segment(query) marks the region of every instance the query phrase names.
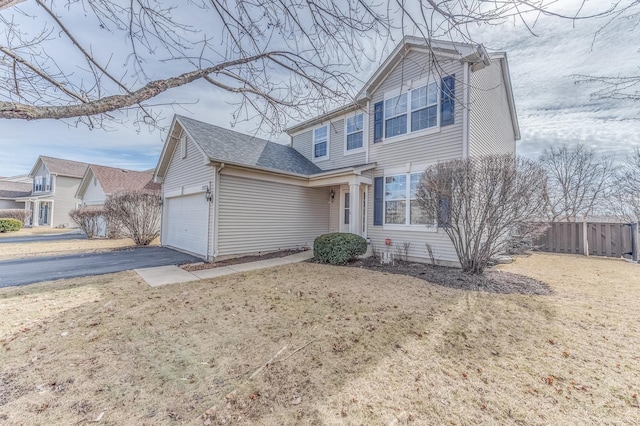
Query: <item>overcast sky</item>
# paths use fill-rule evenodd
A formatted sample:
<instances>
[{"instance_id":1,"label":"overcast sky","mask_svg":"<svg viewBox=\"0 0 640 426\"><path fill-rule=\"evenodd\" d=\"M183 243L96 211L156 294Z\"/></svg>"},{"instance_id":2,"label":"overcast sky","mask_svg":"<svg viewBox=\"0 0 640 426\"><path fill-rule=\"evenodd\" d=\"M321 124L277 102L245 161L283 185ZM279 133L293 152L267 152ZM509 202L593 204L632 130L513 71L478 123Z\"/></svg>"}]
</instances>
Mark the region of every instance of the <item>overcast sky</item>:
<instances>
[{"instance_id":1,"label":"overcast sky","mask_svg":"<svg viewBox=\"0 0 640 426\"><path fill-rule=\"evenodd\" d=\"M541 17L535 24L533 36L521 23L507 22L499 26L474 29L475 41L484 43L489 49L507 51L522 138L518 145L519 153L531 157L537 157L545 147L554 144L582 142L604 153L610 153L622 158L634 148L640 146L640 103L592 100L589 95L598 87L587 84L577 84L575 74L606 75L637 75L640 71L640 46L637 42L639 30L632 32L637 21L621 20L609 26L594 39L594 35L604 22L600 20L586 20L573 23L555 18ZM36 121L0 120L0 177L29 173L39 154L111 166L135 169L146 169L155 167L166 134L136 128L132 125L113 125L113 130L90 130L84 126L72 127L67 123L53 120ZM231 128L234 96L220 91L205 83L196 83L164 93L158 102L177 102L183 104L177 107L163 107L162 114L165 118L161 125L168 126L174 112L224 127ZM255 121L236 124L236 130L252 133L257 129ZM364 67L371 73L386 57L380 54L377 62ZM287 143L288 135L275 135L271 139ZM59 61L65 61L64 55L60 55ZM14 13L5 9L4 15ZM87 28L86 38L92 36Z\"/></svg>"}]
</instances>

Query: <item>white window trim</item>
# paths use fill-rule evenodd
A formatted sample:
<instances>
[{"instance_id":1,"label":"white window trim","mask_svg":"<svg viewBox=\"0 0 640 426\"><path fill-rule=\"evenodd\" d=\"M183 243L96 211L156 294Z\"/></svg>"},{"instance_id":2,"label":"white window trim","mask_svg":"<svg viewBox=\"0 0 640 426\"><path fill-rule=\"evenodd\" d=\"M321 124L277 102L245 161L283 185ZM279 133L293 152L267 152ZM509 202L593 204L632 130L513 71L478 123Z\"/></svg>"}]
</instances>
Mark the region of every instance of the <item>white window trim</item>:
<instances>
[{"instance_id":1,"label":"white window trim","mask_svg":"<svg viewBox=\"0 0 640 426\"><path fill-rule=\"evenodd\" d=\"M180 143L181 157L182 159L186 159L187 155L187 137L185 133L183 133L180 137Z\"/></svg>"},{"instance_id":2,"label":"white window trim","mask_svg":"<svg viewBox=\"0 0 640 426\"><path fill-rule=\"evenodd\" d=\"M312 129L312 138L311 157L313 162L319 162L329 160L330 156L330 123L327 124L316 126ZM326 126L327 130L326 143L327 144L326 155L321 157L315 157L316 135L316 130Z\"/></svg>"},{"instance_id":3,"label":"white window trim","mask_svg":"<svg viewBox=\"0 0 640 426\"><path fill-rule=\"evenodd\" d=\"M441 112L440 108L441 98L441 91L438 85L436 104L437 112L437 122L436 126L431 127L411 132L411 91L432 83L428 78L424 78L413 82L410 80L399 88L385 92L383 98L383 116L382 143L385 144L421 137L441 132ZM384 101L402 94L407 93L407 132L396 136L386 137L386 123L385 108ZM434 83L439 84L437 80Z\"/></svg>"},{"instance_id":4,"label":"white window trim","mask_svg":"<svg viewBox=\"0 0 640 426\"><path fill-rule=\"evenodd\" d=\"M350 155L365 152L368 139L368 115L362 112L359 112L351 116L344 117L344 155ZM353 117L359 115L363 115L363 127L362 131L363 137L363 144L361 148L354 149L350 150L347 149L347 135L348 137L347 128L347 119Z\"/></svg>"},{"instance_id":5,"label":"white window trim","mask_svg":"<svg viewBox=\"0 0 640 426\"><path fill-rule=\"evenodd\" d=\"M383 178L383 185L386 185L386 178L396 176L406 176L406 190L405 199L406 203L405 212L405 224L386 224L386 191L383 187L383 230L393 230L432 233L437 233L438 231L437 222L435 221L431 224L411 224L406 222L410 222L410 175L420 173L417 171L410 172L389 174L385 174Z\"/></svg>"}]
</instances>

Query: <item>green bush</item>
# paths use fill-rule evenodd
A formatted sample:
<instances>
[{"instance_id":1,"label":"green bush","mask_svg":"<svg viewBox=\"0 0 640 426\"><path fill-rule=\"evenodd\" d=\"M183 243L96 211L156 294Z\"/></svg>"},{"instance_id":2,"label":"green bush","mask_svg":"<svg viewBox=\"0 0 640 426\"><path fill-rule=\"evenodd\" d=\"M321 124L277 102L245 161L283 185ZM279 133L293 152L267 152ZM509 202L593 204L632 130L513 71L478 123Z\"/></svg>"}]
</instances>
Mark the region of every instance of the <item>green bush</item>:
<instances>
[{"instance_id":1,"label":"green bush","mask_svg":"<svg viewBox=\"0 0 640 426\"><path fill-rule=\"evenodd\" d=\"M20 230L22 228L23 224L21 220L10 218L0 218L0 232L11 232Z\"/></svg>"},{"instance_id":2,"label":"green bush","mask_svg":"<svg viewBox=\"0 0 640 426\"><path fill-rule=\"evenodd\" d=\"M357 256L365 253L367 249L367 243L364 238L355 234L347 233L329 233L317 237L314 241L314 256L315 260L321 263L328 263L336 265L344 264Z\"/></svg>"}]
</instances>

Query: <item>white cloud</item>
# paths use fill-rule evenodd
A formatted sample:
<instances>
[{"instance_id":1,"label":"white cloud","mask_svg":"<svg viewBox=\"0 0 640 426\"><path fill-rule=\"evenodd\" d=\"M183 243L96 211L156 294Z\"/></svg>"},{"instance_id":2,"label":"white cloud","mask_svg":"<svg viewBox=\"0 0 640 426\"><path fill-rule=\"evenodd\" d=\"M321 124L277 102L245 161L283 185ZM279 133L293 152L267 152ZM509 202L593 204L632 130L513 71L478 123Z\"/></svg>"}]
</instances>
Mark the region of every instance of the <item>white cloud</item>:
<instances>
[{"instance_id":1,"label":"white cloud","mask_svg":"<svg viewBox=\"0 0 640 426\"><path fill-rule=\"evenodd\" d=\"M640 117L640 103L592 100L589 95L596 87L585 84L575 84L574 74L607 75L637 74L640 61L634 22L622 20L608 27L594 40L593 35L606 22L602 20L568 21L550 17L540 17L533 28L536 36L531 35L519 21L507 22L500 26L483 26L474 31L476 41L484 43L490 49L507 51L522 134L519 150L522 154L535 157L549 144L583 142L604 153L613 153L622 156L640 143L640 122L623 119ZM48 155L115 166L142 169L154 167L161 149L164 135L159 132L149 133L144 128L139 132L129 123L123 126L114 125L113 131L89 130L84 127L69 127L64 122L50 120L29 122L16 120L3 120L0 135L0 176L27 173L39 155ZM204 83L196 83L163 94L153 101L166 106L156 108L164 118L159 124L167 128L174 112L231 129L236 97ZM364 43L367 47L363 60L363 68L373 73L378 63L366 64L367 57L381 62L394 43L370 40ZM255 134L258 121L237 123L235 130ZM82 37L90 40L95 28L88 26L81 29ZM181 68L178 64L165 63L159 74ZM578 2L562 2L563 10L573 10ZM61 61L69 50L62 46L57 46ZM271 135L272 139L287 143L287 135ZM124 63L126 59L115 56L111 61ZM369 75L362 73L358 76L365 81ZM269 137L259 131L258 136ZM39 21L33 20L34 29Z\"/></svg>"}]
</instances>

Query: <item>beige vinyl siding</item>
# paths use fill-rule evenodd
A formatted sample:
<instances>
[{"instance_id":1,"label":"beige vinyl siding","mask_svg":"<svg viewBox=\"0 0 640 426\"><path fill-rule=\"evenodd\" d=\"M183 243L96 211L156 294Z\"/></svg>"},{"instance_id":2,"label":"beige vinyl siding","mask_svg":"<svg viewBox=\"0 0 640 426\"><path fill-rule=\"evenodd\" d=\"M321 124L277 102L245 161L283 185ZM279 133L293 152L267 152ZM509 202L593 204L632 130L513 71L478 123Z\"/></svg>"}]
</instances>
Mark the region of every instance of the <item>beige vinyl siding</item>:
<instances>
[{"instance_id":1,"label":"beige vinyl siding","mask_svg":"<svg viewBox=\"0 0 640 426\"><path fill-rule=\"evenodd\" d=\"M499 154L516 153L515 138L505 83L503 77L502 60L494 59L489 67L471 73L469 153L470 156L481 156L493 154Z\"/></svg>"},{"instance_id":2,"label":"beige vinyl siding","mask_svg":"<svg viewBox=\"0 0 640 426\"><path fill-rule=\"evenodd\" d=\"M81 200L74 198L82 179L63 176L54 176L54 190L55 192L51 199L53 199L53 205L52 226L55 227L63 226L68 227L77 227L77 225L73 222L68 213L72 210L76 209ZM43 199L43 201L49 201L48 197L47 199Z\"/></svg>"},{"instance_id":3,"label":"beige vinyl siding","mask_svg":"<svg viewBox=\"0 0 640 426\"><path fill-rule=\"evenodd\" d=\"M187 136L187 154L185 158L182 158L181 147L181 141L176 144L175 149L173 153L164 179L162 184L163 198L170 192L178 191L182 191L186 188L201 187L209 184L214 197L216 197L214 185L215 175L216 171L215 167L205 164L205 156L199 148L191 138ZM166 222L168 203L163 204L161 235L161 242L163 241L167 231L167 224ZM210 234L214 228L214 203L210 203L208 230L204 230ZM212 244L212 235L208 235L208 250L207 257L211 256Z\"/></svg>"},{"instance_id":4,"label":"beige vinyl siding","mask_svg":"<svg viewBox=\"0 0 640 426\"><path fill-rule=\"evenodd\" d=\"M180 153L180 143L176 143L176 149L173 154L163 182L163 192L165 193L187 187L198 185L208 185L214 178L214 168L205 164L205 158L203 154L191 139L187 136L187 156L183 159Z\"/></svg>"},{"instance_id":5,"label":"beige vinyl siding","mask_svg":"<svg viewBox=\"0 0 640 426\"><path fill-rule=\"evenodd\" d=\"M329 227L329 188L310 188L227 175L223 171L220 177L220 197L218 221L218 254L222 256L301 247L312 246L316 237L327 232Z\"/></svg>"},{"instance_id":6,"label":"beige vinyl siding","mask_svg":"<svg viewBox=\"0 0 640 426\"><path fill-rule=\"evenodd\" d=\"M83 205L94 206L101 205L105 204L106 196L99 181L97 183L93 174L91 174L90 179L86 186L86 189L82 197L82 201Z\"/></svg>"},{"instance_id":7,"label":"beige vinyl siding","mask_svg":"<svg viewBox=\"0 0 640 426\"><path fill-rule=\"evenodd\" d=\"M24 202L17 202L10 200L0 199L0 209L24 209Z\"/></svg>"},{"instance_id":8,"label":"beige vinyl siding","mask_svg":"<svg viewBox=\"0 0 640 426\"><path fill-rule=\"evenodd\" d=\"M410 133L378 143L373 143L373 130L369 131L370 162L376 162L377 166L373 173L374 177L384 176L384 169L396 168L419 164L426 164L461 158L463 150L462 143L463 134L462 117L463 107L458 103L462 96L463 68L459 61L449 60L439 60L440 69L435 73L438 83L443 76L455 74L456 82L456 96L454 116L454 124L441 127L439 131L423 136L411 137ZM405 242L410 242L409 256L414 260L425 261L429 259L425 243L431 244L436 259L447 264L459 264L452 244L444 231L431 232L407 230L395 230L373 225L374 194L373 184L368 191L367 215L368 235L375 249L397 253L396 245ZM403 83L424 79L429 76L429 56L425 53L412 51L405 58L403 63L399 64L373 93L370 107L372 111L375 103L384 100L384 93L400 88ZM373 113L370 114L369 128L373 129ZM386 246L384 241L391 238L392 246Z\"/></svg>"},{"instance_id":9,"label":"beige vinyl siding","mask_svg":"<svg viewBox=\"0 0 640 426\"><path fill-rule=\"evenodd\" d=\"M334 199L329 203L330 213L329 232L340 232L341 214L340 186L334 186L328 189L333 190L335 194Z\"/></svg>"},{"instance_id":10,"label":"beige vinyl siding","mask_svg":"<svg viewBox=\"0 0 640 426\"><path fill-rule=\"evenodd\" d=\"M321 126L315 126L308 131L302 133L292 137L292 147L319 166L322 170L330 170L357 165L361 165L365 163L366 155L364 151L345 155L346 140L345 131L345 117L340 117L324 124L328 125L329 145L329 159L320 161L314 161L313 154L313 130ZM349 112L348 117L354 114ZM364 135L366 138L366 131Z\"/></svg>"}]
</instances>

